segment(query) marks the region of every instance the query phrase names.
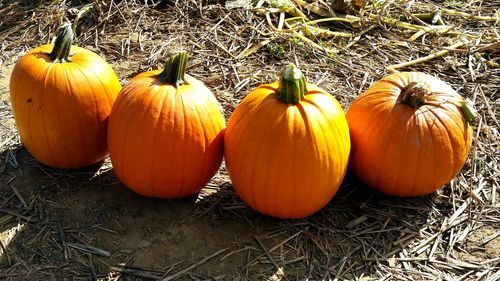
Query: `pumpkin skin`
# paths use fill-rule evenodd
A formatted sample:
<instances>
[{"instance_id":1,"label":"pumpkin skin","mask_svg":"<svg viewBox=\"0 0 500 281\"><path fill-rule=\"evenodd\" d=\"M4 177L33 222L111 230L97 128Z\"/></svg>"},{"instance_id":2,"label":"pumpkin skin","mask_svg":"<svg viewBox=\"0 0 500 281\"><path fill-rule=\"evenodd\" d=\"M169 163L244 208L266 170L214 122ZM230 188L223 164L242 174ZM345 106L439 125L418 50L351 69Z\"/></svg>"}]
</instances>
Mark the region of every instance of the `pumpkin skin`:
<instances>
[{"instance_id":1,"label":"pumpkin skin","mask_svg":"<svg viewBox=\"0 0 500 281\"><path fill-rule=\"evenodd\" d=\"M214 176L221 164L223 156L223 135L225 122L216 98L202 82L186 74L182 75L186 83L177 86L172 83L160 82L161 69L142 73L136 76L125 85L113 107L110 119L108 140L111 160L117 176L128 188L144 196L164 198L175 198L189 196L199 191Z\"/></svg>"},{"instance_id":2,"label":"pumpkin skin","mask_svg":"<svg viewBox=\"0 0 500 281\"><path fill-rule=\"evenodd\" d=\"M455 177L465 163L471 145L472 131L461 109L464 99L444 82L432 76L418 72L401 72L386 77L375 83L353 102L347 113L347 119L349 124L352 144L350 167L361 180L370 186L388 195L401 196L419 196L434 192ZM413 106L403 101L403 93L408 85L423 82L427 91L419 104L414 104L420 97L412 94Z\"/></svg>"},{"instance_id":3,"label":"pumpkin skin","mask_svg":"<svg viewBox=\"0 0 500 281\"><path fill-rule=\"evenodd\" d=\"M67 46L71 61L51 58L50 52L55 48L53 44L43 45L32 50L21 58L16 64L13 70L10 81L10 95L15 121L22 142L35 159L44 164L52 167L70 169L84 167L95 163L103 159L107 154L107 124L112 105L121 87L118 79L112 68L98 55L81 47L71 46L71 39ZM71 33L71 25L67 27Z\"/></svg>"},{"instance_id":4,"label":"pumpkin skin","mask_svg":"<svg viewBox=\"0 0 500 281\"><path fill-rule=\"evenodd\" d=\"M343 110L335 98L314 85L308 84L302 98L297 99L296 103L283 101L280 97L280 81L272 84L262 85L250 92L235 109L228 122L225 134L225 162L234 188L243 201L261 213L280 218L302 218L312 214L326 205L336 193L344 177L347 167L350 148L349 131Z\"/></svg>"}]
</instances>

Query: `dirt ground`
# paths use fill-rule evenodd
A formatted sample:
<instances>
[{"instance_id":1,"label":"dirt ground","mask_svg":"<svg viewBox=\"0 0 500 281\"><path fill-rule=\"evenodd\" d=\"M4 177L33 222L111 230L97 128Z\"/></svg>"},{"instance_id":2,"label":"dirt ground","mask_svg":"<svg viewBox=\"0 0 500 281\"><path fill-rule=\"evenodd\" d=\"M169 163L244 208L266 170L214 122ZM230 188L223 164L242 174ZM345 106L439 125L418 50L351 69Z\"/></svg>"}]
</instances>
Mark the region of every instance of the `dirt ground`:
<instances>
[{"instance_id":1,"label":"dirt ground","mask_svg":"<svg viewBox=\"0 0 500 281\"><path fill-rule=\"evenodd\" d=\"M499 21L488 21L457 15L442 16L469 39L462 48L430 61L404 69L428 72L448 82L463 95L472 99L482 120L475 128L474 148L462 171L452 182L436 193L424 197L403 199L385 196L365 186L350 175L329 205L311 217L300 220L279 220L261 215L247 207L234 193L224 166L199 195L179 200L161 200L142 197L128 190L115 176L109 160L84 169L65 171L50 168L37 163L21 145L10 107L9 78L14 64L27 50L50 40L64 16L72 21L91 3L91 8L80 16L76 43L100 54L113 66L123 84L136 73L162 66L163 59L177 50L186 49L191 54L187 72L202 80L213 90L228 117L240 100L256 85L275 80L278 72L285 63L296 62L311 82L316 83L334 95L345 108L372 83L388 73L387 66L425 56L432 52L446 49L457 35L430 34L419 42L404 41L415 32L381 21L365 19L358 25L327 23L322 27L339 32L348 31L360 35L350 48L337 54L329 54L288 33L273 32L266 17L251 7L233 7L237 1L191 1L8 1L0 3L0 165L0 280L338 280L500 280L500 224L499 179L500 143L499 139L500 49ZM418 1L406 10L413 12L426 12L438 6L470 14L491 15L500 9L500 2L494 0L487 3L479 1ZM315 41L333 48L349 44L354 38L334 38ZM400 14L401 0L385 7L386 16ZM242 58L237 56L264 40L271 42ZM269 20L277 23L277 16L273 14ZM320 4L325 1L308 1Z\"/></svg>"}]
</instances>

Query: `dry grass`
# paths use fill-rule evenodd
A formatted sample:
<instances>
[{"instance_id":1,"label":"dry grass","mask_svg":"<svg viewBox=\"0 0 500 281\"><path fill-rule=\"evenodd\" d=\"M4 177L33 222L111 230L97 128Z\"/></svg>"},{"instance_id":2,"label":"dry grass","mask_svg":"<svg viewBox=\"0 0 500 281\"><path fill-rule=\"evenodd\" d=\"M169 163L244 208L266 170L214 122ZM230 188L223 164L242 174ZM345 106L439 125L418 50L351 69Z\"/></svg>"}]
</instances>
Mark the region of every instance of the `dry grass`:
<instances>
[{"instance_id":1,"label":"dry grass","mask_svg":"<svg viewBox=\"0 0 500 281\"><path fill-rule=\"evenodd\" d=\"M296 9L251 2L249 7L226 9L233 1L12 1L6 0L0 7L0 237L0 279L17 280L205 280L304 280L336 279L341 280L500 280L499 138L500 38L499 1L418 1L407 7L401 1L388 1L381 5L370 4L362 13L352 16L333 15L323 0L311 1L315 5L300 9L300 1L295 1ZM332 202L320 212L304 220L281 221L258 215L238 199L223 168L197 198L164 201L142 198L126 191L113 174L109 161L97 166L75 171L60 171L41 166L22 148L14 126L8 95L9 74L16 60L30 48L49 41L64 17L74 21L78 16L77 43L105 56L125 83L135 73L162 66L163 58L177 50L187 49L192 57L187 70L213 89L228 116L250 89L261 83L275 80L280 67L291 61L299 65L308 78L333 94L345 108L372 83L395 69L425 71L448 82L463 95L471 99L479 113L472 152L462 172L447 186L434 194L422 198L403 199L384 196L367 188L350 176ZM434 12L439 7L445 27L435 27L426 20L415 19L415 14Z\"/></svg>"}]
</instances>

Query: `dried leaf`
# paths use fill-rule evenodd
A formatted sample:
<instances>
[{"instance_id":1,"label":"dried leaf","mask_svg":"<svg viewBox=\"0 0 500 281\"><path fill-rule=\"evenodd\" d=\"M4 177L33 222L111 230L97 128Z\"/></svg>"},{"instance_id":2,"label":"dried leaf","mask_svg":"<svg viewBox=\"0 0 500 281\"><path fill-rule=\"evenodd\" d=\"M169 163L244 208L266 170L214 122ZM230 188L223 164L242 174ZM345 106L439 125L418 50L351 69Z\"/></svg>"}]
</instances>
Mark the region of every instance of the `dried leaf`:
<instances>
[{"instance_id":1,"label":"dried leaf","mask_svg":"<svg viewBox=\"0 0 500 281\"><path fill-rule=\"evenodd\" d=\"M473 124L477 117L477 112L474 107L471 100L468 98L461 102L461 107L465 117L468 123L471 125Z\"/></svg>"}]
</instances>

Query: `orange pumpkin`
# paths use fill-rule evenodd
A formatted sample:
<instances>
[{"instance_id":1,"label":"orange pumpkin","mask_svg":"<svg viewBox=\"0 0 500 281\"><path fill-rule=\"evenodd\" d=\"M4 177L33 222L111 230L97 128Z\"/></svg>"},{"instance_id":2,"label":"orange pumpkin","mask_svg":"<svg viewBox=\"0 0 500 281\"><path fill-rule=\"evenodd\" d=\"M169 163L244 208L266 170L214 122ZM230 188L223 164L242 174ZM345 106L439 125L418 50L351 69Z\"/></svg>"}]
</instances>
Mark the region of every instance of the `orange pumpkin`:
<instances>
[{"instance_id":1,"label":"orange pumpkin","mask_svg":"<svg viewBox=\"0 0 500 281\"><path fill-rule=\"evenodd\" d=\"M312 214L326 205L336 193L344 177L347 167L350 145L348 126L342 108L335 98L314 85L308 84L298 68L291 64L284 68L280 81L267 85L262 85L248 94L236 108L229 120L225 135L225 153L226 165L235 190L244 201L259 212L279 218L301 218Z\"/></svg>"},{"instance_id":2,"label":"orange pumpkin","mask_svg":"<svg viewBox=\"0 0 500 281\"><path fill-rule=\"evenodd\" d=\"M367 184L384 193L397 196L417 196L430 193L438 189L455 177L465 163L471 143L472 129L469 125L462 110L464 99L444 82L432 76L417 72L403 72L387 76L374 84L353 102L347 113L347 119L349 124L352 144L350 166L357 176Z\"/></svg>"},{"instance_id":3,"label":"orange pumpkin","mask_svg":"<svg viewBox=\"0 0 500 281\"><path fill-rule=\"evenodd\" d=\"M223 154L223 139L224 119L216 98L202 82L185 73L187 58L187 52L182 52L168 59L164 70L144 72L134 77L122 90L112 110L110 118L108 139L110 154L114 169L119 179L132 190L144 196L167 198L184 197L198 192L214 175L222 162Z\"/></svg>"},{"instance_id":4,"label":"orange pumpkin","mask_svg":"<svg viewBox=\"0 0 500 281\"><path fill-rule=\"evenodd\" d=\"M112 105L121 87L117 77L113 70L103 58L88 50L71 45L73 36L70 24L64 24L59 30L55 44L43 45L32 50L21 58L16 64L11 75L10 86L10 94L15 121L22 141L27 150L39 161L46 165L58 168L79 168L93 164L103 159L107 153L107 122Z\"/></svg>"}]
</instances>

